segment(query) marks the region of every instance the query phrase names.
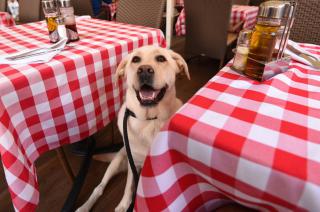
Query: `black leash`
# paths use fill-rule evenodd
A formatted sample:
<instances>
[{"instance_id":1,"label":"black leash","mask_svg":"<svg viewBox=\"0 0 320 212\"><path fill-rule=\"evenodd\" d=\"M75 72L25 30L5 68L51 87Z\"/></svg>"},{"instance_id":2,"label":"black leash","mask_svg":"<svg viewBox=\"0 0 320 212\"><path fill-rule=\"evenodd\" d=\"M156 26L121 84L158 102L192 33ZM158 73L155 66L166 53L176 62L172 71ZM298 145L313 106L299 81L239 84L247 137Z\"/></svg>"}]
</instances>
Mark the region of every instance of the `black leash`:
<instances>
[{"instance_id":1,"label":"black leash","mask_svg":"<svg viewBox=\"0 0 320 212\"><path fill-rule=\"evenodd\" d=\"M129 143L127 128L128 119L130 115L134 117L135 117L135 114L131 111L128 109L126 109L123 121L123 129L124 139L124 143L126 150L128 159L133 176L135 184L135 186L132 197L132 201L127 211L129 212L133 211L137 188L139 180L139 175L136 168L132 155Z\"/></svg>"},{"instance_id":2,"label":"black leash","mask_svg":"<svg viewBox=\"0 0 320 212\"><path fill-rule=\"evenodd\" d=\"M125 147L129 163L131 170L132 171L135 184L135 186L132 197L132 201L127 211L128 212L132 212L134 208L134 205L136 196L137 188L139 180L139 175L134 162L129 143L127 127L128 119L131 116L135 118L136 118L136 116L132 111L127 108L126 109L123 121L123 125L124 143ZM145 119L148 120L154 120L158 118L156 117L152 118Z\"/></svg>"}]
</instances>

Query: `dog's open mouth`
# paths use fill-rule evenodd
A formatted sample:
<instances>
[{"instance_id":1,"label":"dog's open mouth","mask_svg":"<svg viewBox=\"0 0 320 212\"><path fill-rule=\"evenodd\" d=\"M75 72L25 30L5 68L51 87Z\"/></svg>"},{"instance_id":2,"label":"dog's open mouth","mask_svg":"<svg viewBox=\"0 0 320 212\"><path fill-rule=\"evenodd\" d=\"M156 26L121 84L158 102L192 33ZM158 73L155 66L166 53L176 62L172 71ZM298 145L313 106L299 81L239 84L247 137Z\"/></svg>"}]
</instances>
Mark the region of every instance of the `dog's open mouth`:
<instances>
[{"instance_id":1,"label":"dog's open mouth","mask_svg":"<svg viewBox=\"0 0 320 212\"><path fill-rule=\"evenodd\" d=\"M167 89L167 86L165 86L161 89L157 90L152 87L148 85L145 85L141 86L139 91L136 90L136 92L137 98L142 106L152 106L157 104L161 101L164 96Z\"/></svg>"}]
</instances>

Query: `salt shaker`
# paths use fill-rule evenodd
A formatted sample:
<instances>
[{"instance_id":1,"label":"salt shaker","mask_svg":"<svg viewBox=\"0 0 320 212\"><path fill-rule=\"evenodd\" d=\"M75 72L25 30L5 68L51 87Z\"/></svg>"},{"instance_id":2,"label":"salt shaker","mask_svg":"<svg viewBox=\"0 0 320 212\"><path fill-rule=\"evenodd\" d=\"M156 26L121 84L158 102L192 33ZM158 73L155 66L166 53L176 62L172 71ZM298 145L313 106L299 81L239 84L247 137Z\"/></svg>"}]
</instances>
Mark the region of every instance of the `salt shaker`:
<instances>
[{"instance_id":1,"label":"salt shaker","mask_svg":"<svg viewBox=\"0 0 320 212\"><path fill-rule=\"evenodd\" d=\"M239 71L244 71L246 67L249 50L250 40L252 32L251 30L244 30L240 31L237 42L237 45L234 59L233 64L233 68Z\"/></svg>"},{"instance_id":2,"label":"salt shaker","mask_svg":"<svg viewBox=\"0 0 320 212\"><path fill-rule=\"evenodd\" d=\"M51 43L55 43L59 41L60 37L59 36L58 29L58 25L56 21L57 17L57 8L56 4L54 0L42 0L42 6L46 21L48 30L49 32L49 38Z\"/></svg>"},{"instance_id":3,"label":"salt shaker","mask_svg":"<svg viewBox=\"0 0 320 212\"><path fill-rule=\"evenodd\" d=\"M61 16L63 17L66 30L68 39L68 42L78 41L79 40L79 36L77 31L76 22L74 14L74 9L71 3L71 0L59 0L59 4Z\"/></svg>"}]
</instances>

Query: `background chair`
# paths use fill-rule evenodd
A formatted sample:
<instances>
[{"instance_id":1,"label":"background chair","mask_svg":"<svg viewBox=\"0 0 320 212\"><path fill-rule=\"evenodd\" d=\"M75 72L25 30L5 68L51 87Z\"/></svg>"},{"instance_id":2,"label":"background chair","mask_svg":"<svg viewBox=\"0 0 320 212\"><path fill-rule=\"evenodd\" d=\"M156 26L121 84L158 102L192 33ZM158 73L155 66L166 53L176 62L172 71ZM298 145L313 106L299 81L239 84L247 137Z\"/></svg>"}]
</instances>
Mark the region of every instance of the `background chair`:
<instances>
[{"instance_id":1,"label":"background chair","mask_svg":"<svg viewBox=\"0 0 320 212\"><path fill-rule=\"evenodd\" d=\"M228 33L228 29L230 24L230 16L232 4L232 0L198 0L196 5L193 0L185 0L186 20L186 39L185 48L187 56L191 56L204 55L216 59L220 60L220 67L222 67L224 63L224 59L227 51L227 47L235 43L237 38L237 34L233 33Z\"/></svg>"},{"instance_id":2,"label":"background chair","mask_svg":"<svg viewBox=\"0 0 320 212\"><path fill-rule=\"evenodd\" d=\"M235 5L248 5L250 0L232 0L232 4Z\"/></svg>"},{"instance_id":3,"label":"background chair","mask_svg":"<svg viewBox=\"0 0 320 212\"><path fill-rule=\"evenodd\" d=\"M291 31L290 38L291 39L297 42L310 43L320 45L320 15L319 11L320 5L320 1L318 0L296 0L298 3L297 9L293 26Z\"/></svg>"},{"instance_id":4,"label":"background chair","mask_svg":"<svg viewBox=\"0 0 320 212\"><path fill-rule=\"evenodd\" d=\"M6 11L6 7L7 1L5 0L0 0L0 11Z\"/></svg>"},{"instance_id":5,"label":"background chair","mask_svg":"<svg viewBox=\"0 0 320 212\"><path fill-rule=\"evenodd\" d=\"M43 10L42 12L41 4L41 0L19 0L19 22L24 23L39 21L43 19L44 19Z\"/></svg>"},{"instance_id":6,"label":"background chair","mask_svg":"<svg viewBox=\"0 0 320 212\"><path fill-rule=\"evenodd\" d=\"M75 15L81 16L84 15L89 15L94 18L102 19L106 20L110 20L110 12L108 15L108 11L104 9L106 8L105 7L101 7L101 10L99 14L95 16L93 12L93 10L91 0L71 0L74 10Z\"/></svg>"},{"instance_id":7,"label":"background chair","mask_svg":"<svg viewBox=\"0 0 320 212\"><path fill-rule=\"evenodd\" d=\"M155 28L160 28L163 13L166 0L120 0L118 4L117 15L116 21L119 22L127 23L137 25L138 25Z\"/></svg>"}]
</instances>

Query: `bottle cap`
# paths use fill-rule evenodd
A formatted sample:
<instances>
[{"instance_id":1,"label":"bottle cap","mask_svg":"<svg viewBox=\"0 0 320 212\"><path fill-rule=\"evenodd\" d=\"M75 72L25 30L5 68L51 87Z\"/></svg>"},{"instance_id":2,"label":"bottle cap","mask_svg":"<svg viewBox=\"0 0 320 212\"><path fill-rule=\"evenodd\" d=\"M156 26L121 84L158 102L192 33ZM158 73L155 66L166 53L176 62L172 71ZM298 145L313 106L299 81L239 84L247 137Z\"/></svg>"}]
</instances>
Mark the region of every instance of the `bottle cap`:
<instances>
[{"instance_id":1,"label":"bottle cap","mask_svg":"<svg viewBox=\"0 0 320 212\"><path fill-rule=\"evenodd\" d=\"M290 14L290 7L291 5L289 1L267 1L262 3L261 3L259 7L258 17L260 17L276 19L288 18Z\"/></svg>"}]
</instances>

